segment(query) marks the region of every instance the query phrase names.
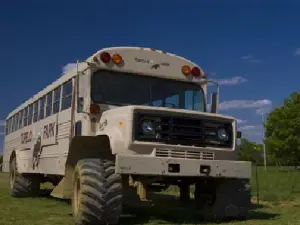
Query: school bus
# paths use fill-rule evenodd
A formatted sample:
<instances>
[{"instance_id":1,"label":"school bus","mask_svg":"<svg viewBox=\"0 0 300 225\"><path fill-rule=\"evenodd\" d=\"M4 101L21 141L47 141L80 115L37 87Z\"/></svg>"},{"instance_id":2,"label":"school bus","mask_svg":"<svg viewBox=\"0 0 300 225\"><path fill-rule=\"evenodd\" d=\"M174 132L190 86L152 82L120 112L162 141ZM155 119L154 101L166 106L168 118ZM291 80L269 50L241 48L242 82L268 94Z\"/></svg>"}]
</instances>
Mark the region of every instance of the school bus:
<instances>
[{"instance_id":1,"label":"school bus","mask_svg":"<svg viewBox=\"0 0 300 225\"><path fill-rule=\"evenodd\" d=\"M236 119L230 116L223 115L218 112L219 89L212 94L211 107L209 111L207 88L209 81L203 69L192 61L174 54L150 48L132 47L112 47L101 49L85 60L77 62L76 68L71 69L18 107L7 116L5 133L3 171L9 173L9 185L11 197L29 197L38 195L41 182L51 182L55 187L50 195L71 200L73 216L76 224L117 224L125 201L124 194L126 190L136 190L136 195L141 203L149 202L147 192L162 190L176 184L180 190L180 201L185 202L189 201L190 185L195 185L194 193L196 205L205 213L220 218L230 217L237 218L246 218L250 203L250 192L251 162L237 161L237 140L242 135L237 130Z\"/></svg>"}]
</instances>

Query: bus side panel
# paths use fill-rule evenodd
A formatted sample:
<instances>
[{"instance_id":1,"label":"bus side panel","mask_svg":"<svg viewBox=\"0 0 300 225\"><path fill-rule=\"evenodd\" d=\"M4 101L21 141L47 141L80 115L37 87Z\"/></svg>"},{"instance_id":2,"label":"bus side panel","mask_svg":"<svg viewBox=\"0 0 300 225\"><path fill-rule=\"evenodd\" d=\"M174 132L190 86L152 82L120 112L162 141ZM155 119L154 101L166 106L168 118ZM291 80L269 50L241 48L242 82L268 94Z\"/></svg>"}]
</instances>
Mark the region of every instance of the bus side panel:
<instances>
[{"instance_id":1,"label":"bus side panel","mask_svg":"<svg viewBox=\"0 0 300 225\"><path fill-rule=\"evenodd\" d=\"M40 161L39 168L40 173L49 174L55 174L64 175L65 170L65 166L64 153L68 153L69 145L69 139L71 122L70 117L71 119L71 108L69 108L60 112L59 113L57 118L56 135L56 145L44 146L42 152Z\"/></svg>"},{"instance_id":2,"label":"bus side panel","mask_svg":"<svg viewBox=\"0 0 300 225\"><path fill-rule=\"evenodd\" d=\"M54 114L40 121L36 125L36 136L33 145L37 143L38 134L40 134L41 141L41 145L36 148L32 150L33 157L32 164L36 159L37 161L36 165L32 172L37 173L41 173L43 174L49 171L51 173L55 172L56 170L58 160L57 141L57 126L58 114Z\"/></svg>"},{"instance_id":3,"label":"bus side panel","mask_svg":"<svg viewBox=\"0 0 300 225\"><path fill-rule=\"evenodd\" d=\"M3 158L3 166L2 171L5 172L9 172L9 162L11 155L13 151L19 151L21 148L21 132L20 130L13 133L11 133L6 136L5 137L4 141Z\"/></svg>"}]
</instances>

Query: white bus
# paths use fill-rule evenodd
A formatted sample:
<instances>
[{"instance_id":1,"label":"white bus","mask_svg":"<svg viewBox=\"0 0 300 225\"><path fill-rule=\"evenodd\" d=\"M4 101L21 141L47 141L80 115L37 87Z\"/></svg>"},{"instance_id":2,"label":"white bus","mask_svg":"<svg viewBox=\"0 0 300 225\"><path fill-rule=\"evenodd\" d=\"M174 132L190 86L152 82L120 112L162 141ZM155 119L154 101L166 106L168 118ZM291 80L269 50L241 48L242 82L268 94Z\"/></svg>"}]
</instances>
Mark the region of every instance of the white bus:
<instances>
[{"instance_id":1,"label":"white bus","mask_svg":"<svg viewBox=\"0 0 300 225\"><path fill-rule=\"evenodd\" d=\"M136 188L139 200L147 201L147 191L166 187L177 184L180 188L182 200L188 200L189 185L196 183L195 196L197 202L203 202L205 197L209 195L215 200L208 204L211 212L219 216L246 217L250 201L249 180L251 176L251 162L236 162L236 141L239 135L236 129L236 120L232 117L218 114L218 93L214 93L212 100L212 111L207 111L207 78L202 68L187 59L166 52L148 48L132 47L113 47L100 50L84 61L77 63L77 67L68 71L59 78L12 111L7 118L4 145L3 171L10 174L10 194L14 197L37 196L41 183L50 181L56 186L51 195L61 198L71 199L73 214L76 224L116 224L122 211L124 189ZM226 202L222 197L225 193L228 197ZM207 184L210 188L202 189Z\"/></svg>"}]
</instances>

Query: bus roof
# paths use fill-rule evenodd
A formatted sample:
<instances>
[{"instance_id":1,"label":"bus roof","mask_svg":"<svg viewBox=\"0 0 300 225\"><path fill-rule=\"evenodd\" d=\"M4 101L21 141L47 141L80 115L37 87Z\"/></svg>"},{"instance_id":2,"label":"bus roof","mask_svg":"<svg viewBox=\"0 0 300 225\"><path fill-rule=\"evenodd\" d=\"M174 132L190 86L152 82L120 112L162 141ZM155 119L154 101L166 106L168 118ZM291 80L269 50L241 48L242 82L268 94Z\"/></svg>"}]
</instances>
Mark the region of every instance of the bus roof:
<instances>
[{"instance_id":1,"label":"bus roof","mask_svg":"<svg viewBox=\"0 0 300 225\"><path fill-rule=\"evenodd\" d=\"M150 75L173 79L187 81L187 79L181 75L179 75L178 70L181 70L182 65L188 65L191 67L198 67L201 73L205 74L203 70L195 63L185 58L178 56L174 54L150 48L134 47L110 47L101 49L88 58L83 62L78 63L78 71L85 71L88 67L88 63L95 63L95 57L99 58L101 53L106 52L112 54L117 53L121 55L124 59L125 63L125 68L121 69L117 67L112 69L118 71L131 72L138 73L146 75ZM14 110L8 115L7 119L37 100L47 94L58 86L64 83L75 76L76 76L77 72L77 68L71 68L50 84L34 95ZM158 61L161 65L159 71L150 66L158 63ZM98 68L103 68L103 63L102 66ZM139 54L136 53L139 51ZM153 57L150 59L149 57ZM172 66L165 66L170 65Z\"/></svg>"}]
</instances>

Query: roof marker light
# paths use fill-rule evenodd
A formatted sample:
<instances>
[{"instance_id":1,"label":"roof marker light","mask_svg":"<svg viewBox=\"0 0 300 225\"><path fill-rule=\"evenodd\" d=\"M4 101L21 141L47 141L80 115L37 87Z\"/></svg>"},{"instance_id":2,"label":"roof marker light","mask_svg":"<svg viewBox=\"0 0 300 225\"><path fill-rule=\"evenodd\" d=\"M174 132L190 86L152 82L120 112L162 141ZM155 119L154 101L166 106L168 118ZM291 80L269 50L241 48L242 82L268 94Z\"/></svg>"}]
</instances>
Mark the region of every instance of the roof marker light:
<instances>
[{"instance_id":1,"label":"roof marker light","mask_svg":"<svg viewBox=\"0 0 300 225\"><path fill-rule=\"evenodd\" d=\"M94 55L93 60L95 63L99 63L99 59L95 56Z\"/></svg>"},{"instance_id":2,"label":"roof marker light","mask_svg":"<svg viewBox=\"0 0 300 225\"><path fill-rule=\"evenodd\" d=\"M199 68L197 67L193 67L191 71L191 74L196 77L199 77L201 74L201 72Z\"/></svg>"},{"instance_id":3,"label":"roof marker light","mask_svg":"<svg viewBox=\"0 0 300 225\"><path fill-rule=\"evenodd\" d=\"M189 66L187 65L183 65L185 66L182 66L181 70L184 75L189 75L191 72L191 70Z\"/></svg>"},{"instance_id":4,"label":"roof marker light","mask_svg":"<svg viewBox=\"0 0 300 225\"><path fill-rule=\"evenodd\" d=\"M115 64L119 64L122 63L123 59L122 58L119 54L115 54L112 56L112 60Z\"/></svg>"},{"instance_id":5,"label":"roof marker light","mask_svg":"<svg viewBox=\"0 0 300 225\"><path fill-rule=\"evenodd\" d=\"M109 53L108 52L105 52L101 53L100 57L101 59L104 63L108 63L111 59L111 57Z\"/></svg>"}]
</instances>

